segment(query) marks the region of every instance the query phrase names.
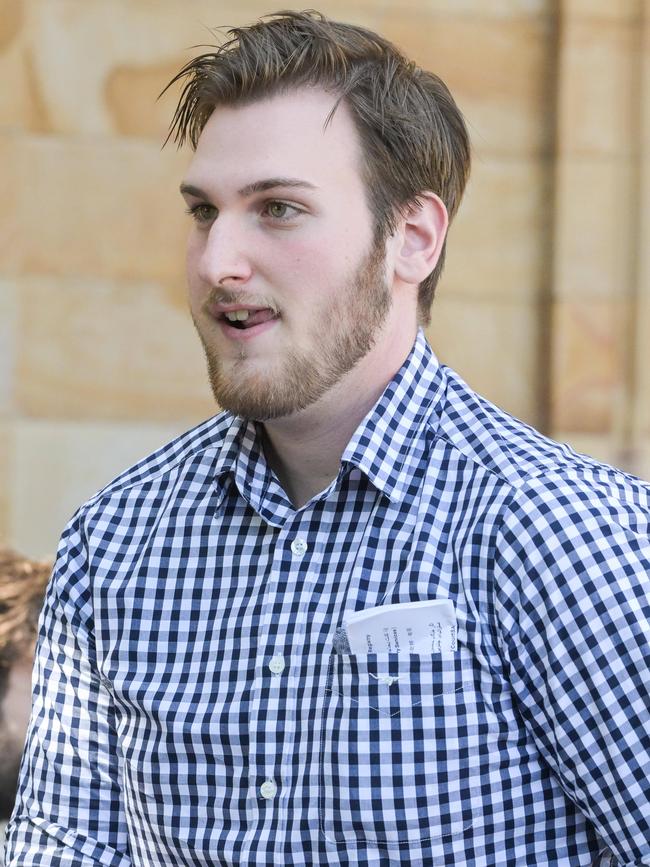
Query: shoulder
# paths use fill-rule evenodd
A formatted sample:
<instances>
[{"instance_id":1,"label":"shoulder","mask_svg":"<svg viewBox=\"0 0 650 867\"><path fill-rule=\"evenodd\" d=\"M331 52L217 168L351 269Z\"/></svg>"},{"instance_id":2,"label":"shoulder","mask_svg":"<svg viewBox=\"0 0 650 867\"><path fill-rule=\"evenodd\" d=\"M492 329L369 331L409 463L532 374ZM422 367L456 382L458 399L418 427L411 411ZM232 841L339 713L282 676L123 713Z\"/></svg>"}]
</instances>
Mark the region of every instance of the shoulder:
<instances>
[{"instance_id":1,"label":"shoulder","mask_svg":"<svg viewBox=\"0 0 650 867\"><path fill-rule=\"evenodd\" d=\"M218 452L224 441L225 436L234 418L229 413L222 413L207 420L182 434L125 470L93 497L86 505L90 505L105 496L130 487L146 484L163 475L179 471L181 467L189 462L206 459Z\"/></svg>"},{"instance_id":2,"label":"shoulder","mask_svg":"<svg viewBox=\"0 0 650 867\"><path fill-rule=\"evenodd\" d=\"M95 529L115 524L117 519L127 524L136 520L147 521L149 512L160 509L176 493L189 493L214 481L216 469L236 425L231 414L221 413L182 434L125 470L81 506L71 521L84 535L92 535Z\"/></svg>"},{"instance_id":3,"label":"shoulder","mask_svg":"<svg viewBox=\"0 0 650 867\"><path fill-rule=\"evenodd\" d=\"M472 391L454 372L445 367L446 384L440 410L436 437L455 458L469 466L471 476L482 481L488 475L499 492L499 515L494 515L499 531L496 556L533 560L556 570L560 563L569 566L562 558L563 552L574 562L579 554L587 563L600 549L615 550L618 543L647 549L650 539L650 485L631 475L573 451L568 445L555 442L503 411Z\"/></svg>"},{"instance_id":4,"label":"shoulder","mask_svg":"<svg viewBox=\"0 0 650 867\"><path fill-rule=\"evenodd\" d=\"M603 466L591 458L577 453L565 444L554 441L529 425L501 409L474 391L451 369L443 366L442 371L445 378L444 394L438 411L439 417L436 435L476 467L499 478L504 485L514 490L524 487L530 482L551 472L560 473L584 470L588 477L590 470Z\"/></svg>"},{"instance_id":5,"label":"shoulder","mask_svg":"<svg viewBox=\"0 0 650 867\"><path fill-rule=\"evenodd\" d=\"M79 508L64 529L59 546L48 597L53 606L55 597L73 612L84 612L87 619L91 618L92 575L100 579L112 561L129 563L134 551L141 550L167 510L191 510L193 503L208 500L214 490L217 472L230 445L234 451L239 426L231 414L222 413L189 430L124 471Z\"/></svg>"}]
</instances>

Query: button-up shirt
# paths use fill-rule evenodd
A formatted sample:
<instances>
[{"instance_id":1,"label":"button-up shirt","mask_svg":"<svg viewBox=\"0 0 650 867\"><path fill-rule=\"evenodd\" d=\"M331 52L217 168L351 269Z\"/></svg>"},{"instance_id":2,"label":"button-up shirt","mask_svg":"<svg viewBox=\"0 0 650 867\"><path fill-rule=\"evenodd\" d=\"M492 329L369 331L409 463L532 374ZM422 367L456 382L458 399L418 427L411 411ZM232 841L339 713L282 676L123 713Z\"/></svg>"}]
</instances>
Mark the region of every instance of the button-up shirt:
<instances>
[{"instance_id":1,"label":"button-up shirt","mask_svg":"<svg viewBox=\"0 0 650 867\"><path fill-rule=\"evenodd\" d=\"M650 865L648 654L650 599L649 486L550 441L477 396L454 372L438 364L421 332L407 361L353 435L331 485L296 510L265 460L258 426L224 413L182 436L122 475L79 510L64 534L42 617L35 672L34 707L8 845L9 865L142 865L500 865ZM451 600L456 618L457 650L430 654L346 652L335 640L349 613L375 606L436 599Z\"/></svg>"}]
</instances>

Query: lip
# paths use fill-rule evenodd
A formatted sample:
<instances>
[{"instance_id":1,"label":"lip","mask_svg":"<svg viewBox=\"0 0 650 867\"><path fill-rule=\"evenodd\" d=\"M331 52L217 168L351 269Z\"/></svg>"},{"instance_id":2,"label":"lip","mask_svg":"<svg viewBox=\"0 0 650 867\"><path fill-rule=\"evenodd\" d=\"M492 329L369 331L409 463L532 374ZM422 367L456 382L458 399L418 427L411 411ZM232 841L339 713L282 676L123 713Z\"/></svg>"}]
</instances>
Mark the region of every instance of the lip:
<instances>
[{"instance_id":1,"label":"lip","mask_svg":"<svg viewBox=\"0 0 650 867\"><path fill-rule=\"evenodd\" d=\"M219 318L223 317L226 313L241 310L247 310L253 312L266 309L270 309L268 306L247 304L242 303L236 304L215 303L208 306L209 311L214 317Z\"/></svg>"},{"instance_id":2,"label":"lip","mask_svg":"<svg viewBox=\"0 0 650 867\"><path fill-rule=\"evenodd\" d=\"M243 342L249 341L269 330L278 323L280 317L276 316L262 323L242 329L232 325L225 317L225 313L241 310L247 310L252 313L270 308L265 306L239 303L235 304L218 303L208 305L206 312L215 320L221 331L227 338L234 341Z\"/></svg>"},{"instance_id":3,"label":"lip","mask_svg":"<svg viewBox=\"0 0 650 867\"><path fill-rule=\"evenodd\" d=\"M240 329L230 324L226 319L218 318L217 322L223 334L229 339L236 341L245 342L253 339L269 330L278 324L279 318L274 318L262 323L250 327L246 329ZM240 307L235 309L244 309Z\"/></svg>"}]
</instances>

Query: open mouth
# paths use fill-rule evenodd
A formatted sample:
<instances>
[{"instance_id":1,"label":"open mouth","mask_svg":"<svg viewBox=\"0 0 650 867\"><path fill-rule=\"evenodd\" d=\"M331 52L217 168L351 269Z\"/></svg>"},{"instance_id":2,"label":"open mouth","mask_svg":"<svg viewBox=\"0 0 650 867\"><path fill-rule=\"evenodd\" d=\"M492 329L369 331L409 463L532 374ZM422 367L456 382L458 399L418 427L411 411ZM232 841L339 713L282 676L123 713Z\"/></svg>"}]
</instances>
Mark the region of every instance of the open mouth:
<instances>
[{"instance_id":1,"label":"open mouth","mask_svg":"<svg viewBox=\"0 0 650 867\"><path fill-rule=\"evenodd\" d=\"M271 320L279 318L279 314L270 308L262 308L254 310L246 309L241 309L225 312L219 318L230 326L240 330L246 330L262 324Z\"/></svg>"}]
</instances>

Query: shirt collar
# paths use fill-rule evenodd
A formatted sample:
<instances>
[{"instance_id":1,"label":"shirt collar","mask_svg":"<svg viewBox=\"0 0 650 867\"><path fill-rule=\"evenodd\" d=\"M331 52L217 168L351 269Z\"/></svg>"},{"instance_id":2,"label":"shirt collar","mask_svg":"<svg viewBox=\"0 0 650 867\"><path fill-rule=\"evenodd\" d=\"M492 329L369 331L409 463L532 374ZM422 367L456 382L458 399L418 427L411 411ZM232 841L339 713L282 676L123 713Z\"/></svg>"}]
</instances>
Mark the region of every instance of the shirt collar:
<instances>
[{"instance_id":1,"label":"shirt collar","mask_svg":"<svg viewBox=\"0 0 650 867\"><path fill-rule=\"evenodd\" d=\"M364 473L374 486L394 502L400 502L414 486L419 488L421 481L420 470L427 446L427 429L430 425L433 407L437 405L444 388L444 380L440 365L420 328L410 354L377 403L357 428L342 457L342 464L355 466Z\"/></svg>"},{"instance_id":2,"label":"shirt collar","mask_svg":"<svg viewBox=\"0 0 650 867\"><path fill-rule=\"evenodd\" d=\"M220 489L219 503L223 502L230 479L234 482L240 494L268 523L280 526L285 519L293 514L293 508L286 494L280 486L267 463L263 451L256 423L230 414L230 422L225 434L221 450L215 464L215 477Z\"/></svg>"},{"instance_id":3,"label":"shirt collar","mask_svg":"<svg viewBox=\"0 0 650 867\"><path fill-rule=\"evenodd\" d=\"M215 464L215 478L220 479L229 473L234 473L235 467L240 453L242 442L249 424L245 419L225 413L226 418L229 418L229 424L225 431L224 437Z\"/></svg>"},{"instance_id":4,"label":"shirt collar","mask_svg":"<svg viewBox=\"0 0 650 867\"><path fill-rule=\"evenodd\" d=\"M420 483L419 467L426 450L425 433L431 414L430 410L437 402L444 388L442 373L437 360L423 333L419 329L413 348L401 368L385 389L381 397L356 430L342 456L342 471L350 467L357 467L376 488L394 502L400 502L412 487ZM215 466L215 476L223 482L223 477L229 474L233 476L240 491L257 492L255 499L262 501L274 483L260 447L255 424L232 415Z\"/></svg>"}]
</instances>

